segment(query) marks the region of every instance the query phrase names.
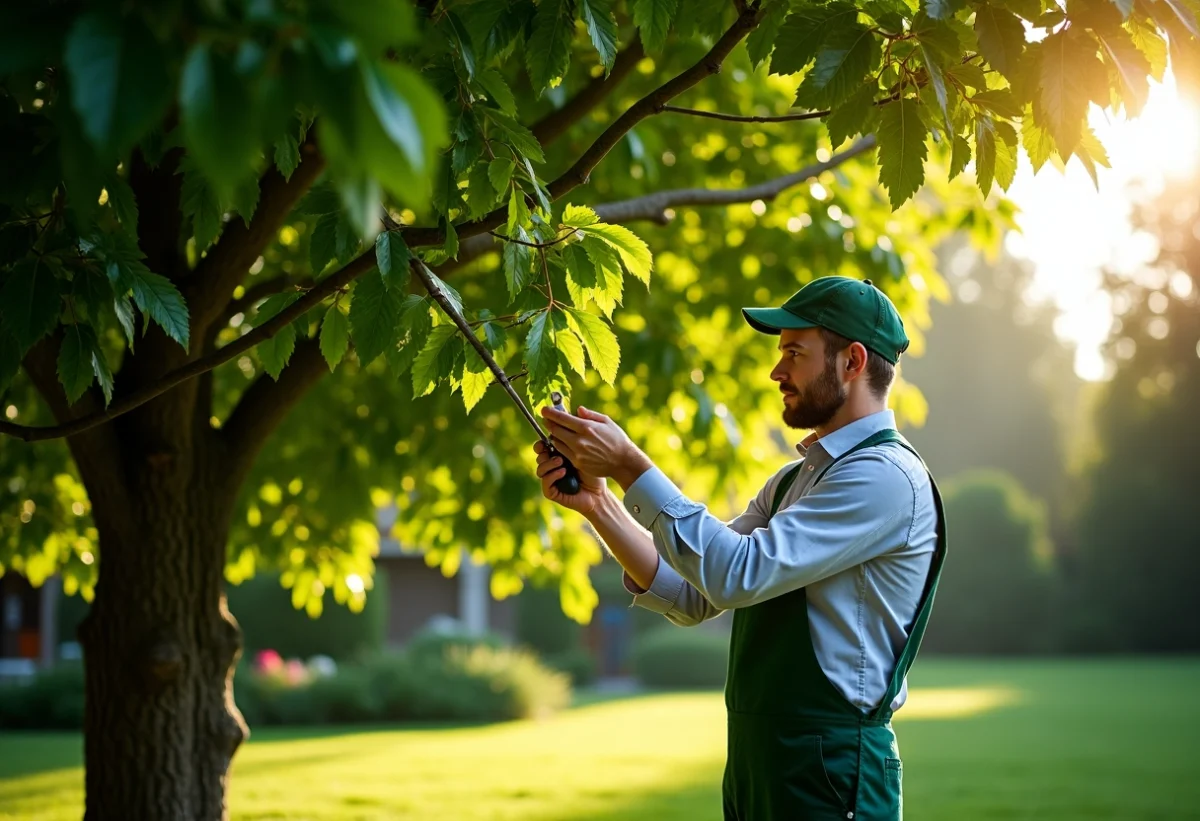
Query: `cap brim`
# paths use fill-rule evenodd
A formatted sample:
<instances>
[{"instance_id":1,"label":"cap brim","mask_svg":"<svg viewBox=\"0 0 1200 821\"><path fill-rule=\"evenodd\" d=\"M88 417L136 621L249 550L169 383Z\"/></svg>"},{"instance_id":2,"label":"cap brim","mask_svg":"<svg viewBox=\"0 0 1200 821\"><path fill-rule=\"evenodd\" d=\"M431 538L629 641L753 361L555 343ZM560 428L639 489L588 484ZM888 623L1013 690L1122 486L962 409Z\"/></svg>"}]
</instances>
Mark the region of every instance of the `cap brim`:
<instances>
[{"instance_id":1,"label":"cap brim","mask_svg":"<svg viewBox=\"0 0 1200 821\"><path fill-rule=\"evenodd\" d=\"M800 329L816 327L816 323L804 319L782 308L767 307L769 308L743 308L742 312L746 320L754 329L763 333L777 335L784 329Z\"/></svg>"}]
</instances>

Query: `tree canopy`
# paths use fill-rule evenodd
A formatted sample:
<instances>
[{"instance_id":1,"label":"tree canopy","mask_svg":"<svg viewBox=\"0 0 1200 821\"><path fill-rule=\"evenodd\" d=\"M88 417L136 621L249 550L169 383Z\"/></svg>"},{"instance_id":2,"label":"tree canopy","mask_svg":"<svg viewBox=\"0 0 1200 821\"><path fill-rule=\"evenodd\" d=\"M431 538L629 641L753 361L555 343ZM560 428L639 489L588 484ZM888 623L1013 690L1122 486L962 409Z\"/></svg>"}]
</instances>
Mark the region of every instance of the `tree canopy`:
<instances>
[{"instance_id":1,"label":"tree canopy","mask_svg":"<svg viewBox=\"0 0 1200 821\"><path fill-rule=\"evenodd\" d=\"M781 299L813 276L842 272L873 279L901 308L919 357L930 299L948 297L934 263L934 245L956 230L993 249L1013 217L999 191L1011 184L1022 147L1035 167L1076 159L1091 171L1108 161L1086 118L1091 104L1136 113L1168 64L1195 66L1199 31L1196 0L943 1L541 0L299 2L251 1L171 4L23 4L0 11L0 106L6 173L0 185L0 392L3 397L0 563L39 579L56 570L90 596L102 550L92 518L104 515L97 497L121 449L120 427L184 396L199 439L232 452L228 480L240 494L226 572L235 581L266 565L283 569L297 604L318 613L326 593L357 607L369 585L376 505L395 501L398 537L450 573L469 553L494 563L494 594L517 591L524 576L562 579L564 609L585 619L594 601L585 573L600 551L576 521L563 521L541 500L527 445L534 437L477 355L411 274L413 264L430 266L494 356L537 405L554 389L614 417L687 489L716 499L760 482L788 450L775 425L777 396L765 376L770 344L742 325L738 307ZM925 410L918 389L901 381L893 401L904 419L919 421Z\"/></svg>"}]
</instances>

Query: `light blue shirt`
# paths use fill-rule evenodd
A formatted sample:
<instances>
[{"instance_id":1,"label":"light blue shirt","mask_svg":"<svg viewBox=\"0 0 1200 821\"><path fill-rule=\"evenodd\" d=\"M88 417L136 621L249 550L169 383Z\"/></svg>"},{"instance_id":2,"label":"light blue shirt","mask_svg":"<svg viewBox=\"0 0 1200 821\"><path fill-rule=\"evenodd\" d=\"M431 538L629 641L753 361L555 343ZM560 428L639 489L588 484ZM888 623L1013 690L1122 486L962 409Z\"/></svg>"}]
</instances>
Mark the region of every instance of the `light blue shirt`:
<instances>
[{"instance_id":1,"label":"light blue shirt","mask_svg":"<svg viewBox=\"0 0 1200 821\"><path fill-rule=\"evenodd\" d=\"M798 446L802 467L774 517L769 514L777 485L794 462L788 463L771 478L741 515L726 523L709 514L706 507L686 497L661 470L653 466L628 488L623 505L652 536L661 560L650 588L642 592L626 575L626 584L638 606L661 613L678 626L693 626L726 610L744 607L805 587L811 639L820 666L837 689L864 712L874 708L883 698L917 610L936 545L937 518L929 475L919 458L899 444L887 443L855 452L828 470L814 489L812 482L825 466L880 430L896 427L891 410L865 416L819 439L812 435ZM908 696L906 682L891 706L897 710Z\"/></svg>"}]
</instances>

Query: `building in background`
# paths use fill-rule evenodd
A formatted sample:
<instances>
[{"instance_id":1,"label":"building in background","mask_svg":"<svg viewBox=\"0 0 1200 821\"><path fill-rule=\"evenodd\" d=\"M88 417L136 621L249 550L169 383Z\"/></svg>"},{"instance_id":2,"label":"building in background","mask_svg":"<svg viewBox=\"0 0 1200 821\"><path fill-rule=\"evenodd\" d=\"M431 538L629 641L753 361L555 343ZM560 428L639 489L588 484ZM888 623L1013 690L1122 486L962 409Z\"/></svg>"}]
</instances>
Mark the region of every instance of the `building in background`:
<instances>
[{"instance_id":1,"label":"building in background","mask_svg":"<svg viewBox=\"0 0 1200 821\"><path fill-rule=\"evenodd\" d=\"M56 615L60 586L57 578L48 579L41 587L34 588L24 576L10 570L0 577L0 679L32 675L38 668L51 666L56 658Z\"/></svg>"}]
</instances>

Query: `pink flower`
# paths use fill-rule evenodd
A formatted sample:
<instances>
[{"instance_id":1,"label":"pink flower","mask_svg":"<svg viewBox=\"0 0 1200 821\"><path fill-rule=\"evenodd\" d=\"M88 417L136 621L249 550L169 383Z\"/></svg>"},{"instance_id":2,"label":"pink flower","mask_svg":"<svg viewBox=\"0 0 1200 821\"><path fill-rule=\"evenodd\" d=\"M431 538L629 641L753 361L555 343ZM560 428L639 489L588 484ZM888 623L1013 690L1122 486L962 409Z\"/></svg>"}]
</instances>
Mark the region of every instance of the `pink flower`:
<instances>
[{"instance_id":1,"label":"pink flower","mask_svg":"<svg viewBox=\"0 0 1200 821\"><path fill-rule=\"evenodd\" d=\"M283 660L279 653L274 650L268 649L259 651L255 657L255 666L258 671L265 674L274 674L283 670L284 664Z\"/></svg>"},{"instance_id":2,"label":"pink flower","mask_svg":"<svg viewBox=\"0 0 1200 821\"><path fill-rule=\"evenodd\" d=\"M292 659L287 661L286 666L286 677L289 684L293 686L298 685L306 681L309 675L307 668L301 660L297 659Z\"/></svg>"}]
</instances>

